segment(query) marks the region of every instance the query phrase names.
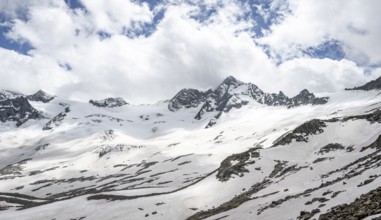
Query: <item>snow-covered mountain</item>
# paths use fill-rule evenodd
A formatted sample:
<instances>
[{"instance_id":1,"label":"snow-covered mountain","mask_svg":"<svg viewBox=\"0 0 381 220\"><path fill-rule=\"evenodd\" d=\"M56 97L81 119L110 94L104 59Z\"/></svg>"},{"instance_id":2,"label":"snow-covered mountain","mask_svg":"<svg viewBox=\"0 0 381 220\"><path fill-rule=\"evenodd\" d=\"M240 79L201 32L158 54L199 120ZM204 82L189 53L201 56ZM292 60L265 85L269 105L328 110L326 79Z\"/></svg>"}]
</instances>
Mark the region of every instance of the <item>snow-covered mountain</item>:
<instances>
[{"instance_id":1,"label":"snow-covered mountain","mask_svg":"<svg viewBox=\"0 0 381 220\"><path fill-rule=\"evenodd\" d=\"M41 90L40 90L35 93L35 94L27 96L28 100L33 101L37 101L46 103L52 100L53 98L54 100L54 96L51 95Z\"/></svg>"},{"instance_id":2,"label":"snow-covered mountain","mask_svg":"<svg viewBox=\"0 0 381 220\"><path fill-rule=\"evenodd\" d=\"M305 89L301 91L298 95L292 98L287 97L284 93L280 91L279 94L271 93L265 93L255 85L251 83L244 83L236 79L232 76L228 76L215 90L209 90L204 92L193 89L182 89L175 97L171 99L168 105L168 109L171 111L176 111L182 108L188 108L201 106L195 118L196 119L200 120L205 113L210 112L215 112L214 116L207 125L206 128L213 126L222 114L228 112L233 108L240 108L245 105L249 104L249 102L255 102L269 106L285 106L289 108L308 104L317 105L324 104L328 101L328 97L324 97L316 98L314 94Z\"/></svg>"},{"instance_id":3,"label":"snow-covered mountain","mask_svg":"<svg viewBox=\"0 0 381 220\"><path fill-rule=\"evenodd\" d=\"M233 77L229 77L214 89L199 91L195 89L183 89L169 101L150 105L131 105L121 98L109 98L97 101L81 102L69 100L40 91L31 96L5 91L0 91L0 219L175 219L379 219L381 214L381 93L380 88L348 90L330 94L316 95L306 90L291 98L282 93L266 93L252 83L244 83Z\"/></svg>"}]
</instances>

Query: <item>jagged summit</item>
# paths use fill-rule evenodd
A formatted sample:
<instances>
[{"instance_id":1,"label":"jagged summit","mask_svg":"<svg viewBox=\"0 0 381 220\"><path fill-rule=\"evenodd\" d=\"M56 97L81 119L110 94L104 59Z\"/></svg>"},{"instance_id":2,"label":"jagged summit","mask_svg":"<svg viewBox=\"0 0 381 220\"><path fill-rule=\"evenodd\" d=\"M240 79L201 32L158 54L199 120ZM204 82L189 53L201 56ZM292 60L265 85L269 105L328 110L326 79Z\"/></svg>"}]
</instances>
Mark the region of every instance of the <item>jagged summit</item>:
<instances>
[{"instance_id":1,"label":"jagged summit","mask_svg":"<svg viewBox=\"0 0 381 220\"><path fill-rule=\"evenodd\" d=\"M297 95L291 99L292 105L292 106L307 105L305 104L319 105L324 104L328 101L328 97L316 98L314 94L310 92L306 89L304 89Z\"/></svg>"},{"instance_id":2,"label":"jagged summit","mask_svg":"<svg viewBox=\"0 0 381 220\"><path fill-rule=\"evenodd\" d=\"M380 77L367 83L362 86L351 88L346 88L346 90L363 90L367 91L372 90L380 90L381 88L381 75Z\"/></svg>"},{"instance_id":3,"label":"jagged summit","mask_svg":"<svg viewBox=\"0 0 381 220\"><path fill-rule=\"evenodd\" d=\"M28 100L32 101L36 101L40 102L47 103L54 99L56 97L49 94L42 90L38 90L37 92L32 95L27 96Z\"/></svg>"},{"instance_id":4,"label":"jagged summit","mask_svg":"<svg viewBox=\"0 0 381 220\"><path fill-rule=\"evenodd\" d=\"M99 100L90 100L89 103L93 104L95 106L100 107L104 107L111 108L123 106L128 104L123 98L119 97L114 97L116 98L110 97L105 99Z\"/></svg>"},{"instance_id":5,"label":"jagged summit","mask_svg":"<svg viewBox=\"0 0 381 220\"><path fill-rule=\"evenodd\" d=\"M220 116L222 112L227 112L234 108L239 108L253 101L270 106L284 106L289 108L304 105L311 104L313 105L324 104L328 101L328 97L318 98L306 89L302 90L299 94L292 98L287 97L281 90L278 94L274 93L264 93L257 85L250 83L245 83L238 80L232 76L228 76L215 90L209 90L206 92L201 92L195 89L183 89L172 98L168 104L168 109L171 111L176 111L182 108L193 108L201 106L199 111L195 117L197 119L201 119L206 112L210 112L217 111L216 119Z\"/></svg>"},{"instance_id":6,"label":"jagged summit","mask_svg":"<svg viewBox=\"0 0 381 220\"><path fill-rule=\"evenodd\" d=\"M223 84L231 86L233 85L234 86L238 86L244 84L244 83L238 80L234 77L232 76L228 76L222 83L221 85L225 85Z\"/></svg>"}]
</instances>

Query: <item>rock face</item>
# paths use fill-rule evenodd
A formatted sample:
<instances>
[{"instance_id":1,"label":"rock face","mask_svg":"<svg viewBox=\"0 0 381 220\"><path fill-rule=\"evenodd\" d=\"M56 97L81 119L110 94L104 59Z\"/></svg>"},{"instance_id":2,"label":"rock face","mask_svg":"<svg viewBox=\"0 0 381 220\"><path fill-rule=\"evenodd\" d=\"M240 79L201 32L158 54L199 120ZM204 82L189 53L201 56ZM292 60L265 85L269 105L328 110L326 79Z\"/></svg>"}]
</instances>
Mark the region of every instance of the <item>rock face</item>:
<instances>
[{"instance_id":1,"label":"rock face","mask_svg":"<svg viewBox=\"0 0 381 220\"><path fill-rule=\"evenodd\" d=\"M36 101L40 102L47 103L54 99L54 96L51 95L41 90L40 90L35 93L35 94L27 96L28 100L32 101Z\"/></svg>"},{"instance_id":2,"label":"rock face","mask_svg":"<svg viewBox=\"0 0 381 220\"><path fill-rule=\"evenodd\" d=\"M326 97L317 98L313 93L310 93L307 89L303 89L299 94L292 98L290 103L289 104L290 107L297 107L295 106L310 104L315 105L319 105L324 104L328 102L328 98Z\"/></svg>"},{"instance_id":3,"label":"rock face","mask_svg":"<svg viewBox=\"0 0 381 220\"><path fill-rule=\"evenodd\" d=\"M205 113L214 111L218 112L208 125L209 126L215 124L215 122L220 116L222 112L228 112L233 108L240 108L252 101L255 101L261 104L272 106L285 106L289 108L308 104L317 105L324 104L328 101L327 97L318 98L312 93L305 89L296 96L292 98L287 97L282 91L277 94L273 93L265 93L257 86L251 83L244 83L229 75L215 90L210 90L203 92L193 89L182 89L175 97L171 99L168 105L168 109L171 111L176 111L182 108L195 108L201 106L195 117L198 120L202 118Z\"/></svg>"},{"instance_id":4,"label":"rock face","mask_svg":"<svg viewBox=\"0 0 381 220\"><path fill-rule=\"evenodd\" d=\"M234 154L228 157L224 160L221 163L220 167L218 168L216 178L220 181L224 182L229 180L233 175L242 176L245 174L243 173L248 173L249 171L245 166L255 163L255 161L249 161L250 158L259 158L260 156L259 149L261 148L253 148L246 151L238 154Z\"/></svg>"},{"instance_id":5,"label":"rock face","mask_svg":"<svg viewBox=\"0 0 381 220\"><path fill-rule=\"evenodd\" d=\"M239 108L249 103L245 94L239 93L239 90L244 89L245 84L230 76L223 81L215 90L209 93L207 98L205 102L195 117L197 119L201 119L203 115L207 112L217 111L221 113L230 111L233 108ZM217 114L215 118L218 119L221 114Z\"/></svg>"},{"instance_id":6,"label":"rock face","mask_svg":"<svg viewBox=\"0 0 381 220\"><path fill-rule=\"evenodd\" d=\"M312 93L311 93L306 89L302 90L299 94L292 98L287 97L284 93L280 91L278 94L272 93L265 93L261 90L255 85L254 84L250 84L250 94L254 100L262 104L264 104L270 106L286 106L290 108L292 107L296 107L302 105L306 105L310 104L315 105L319 105L327 103L328 99L328 97L324 97L318 98Z\"/></svg>"},{"instance_id":7,"label":"rock face","mask_svg":"<svg viewBox=\"0 0 381 220\"><path fill-rule=\"evenodd\" d=\"M363 90L367 91L372 90L380 90L381 88L381 77L380 77L375 80L373 80L367 83L362 86L351 88L349 89L345 89L348 90Z\"/></svg>"},{"instance_id":8,"label":"rock face","mask_svg":"<svg viewBox=\"0 0 381 220\"><path fill-rule=\"evenodd\" d=\"M363 219L369 216L378 215L376 214L381 214L381 187L378 188L367 193L361 196L351 203L347 204L340 205L333 208L328 212L319 216L319 220L348 219Z\"/></svg>"},{"instance_id":9,"label":"rock face","mask_svg":"<svg viewBox=\"0 0 381 220\"><path fill-rule=\"evenodd\" d=\"M168 108L170 111L174 111L178 110L182 108L187 108L196 107L206 100L208 94L212 92L211 90L210 90L206 92L202 92L198 90L194 89L183 89L178 93L169 101Z\"/></svg>"},{"instance_id":10,"label":"rock face","mask_svg":"<svg viewBox=\"0 0 381 220\"><path fill-rule=\"evenodd\" d=\"M289 144L294 140L297 142L308 142L308 137L309 135L322 133L324 130L322 129L327 126L325 122L321 120L317 119L313 119L313 120L306 122L295 128L292 132L288 133L284 136L275 141L273 147L280 145L285 145Z\"/></svg>"},{"instance_id":11,"label":"rock face","mask_svg":"<svg viewBox=\"0 0 381 220\"><path fill-rule=\"evenodd\" d=\"M89 103L93 104L95 106L100 107L104 107L111 108L123 106L129 104L122 98L118 97L114 98L110 97L102 100L90 100Z\"/></svg>"},{"instance_id":12,"label":"rock face","mask_svg":"<svg viewBox=\"0 0 381 220\"><path fill-rule=\"evenodd\" d=\"M61 112L49 121L43 128L43 130L50 130L61 125L62 123L62 122L70 111L70 108L68 107L67 106L63 112Z\"/></svg>"},{"instance_id":13,"label":"rock face","mask_svg":"<svg viewBox=\"0 0 381 220\"><path fill-rule=\"evenodd\" d=\"M0 121L4 122L9 121L14 121L16 122L16 126L19 126L26 122L27 120L32 119L36 119L40 117L40 115L38 111L31 106L27 99L27 98L21 96L11 99L7 99L0 101Z\"/></svg>"}]
</instances>

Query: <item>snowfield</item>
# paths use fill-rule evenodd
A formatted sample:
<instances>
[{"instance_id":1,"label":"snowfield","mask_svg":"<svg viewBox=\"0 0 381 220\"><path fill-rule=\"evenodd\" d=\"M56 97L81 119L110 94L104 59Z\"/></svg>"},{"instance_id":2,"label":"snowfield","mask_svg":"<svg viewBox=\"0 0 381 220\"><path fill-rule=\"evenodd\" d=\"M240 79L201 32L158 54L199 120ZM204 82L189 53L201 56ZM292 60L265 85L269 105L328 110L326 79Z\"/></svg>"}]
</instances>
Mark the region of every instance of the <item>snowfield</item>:
<instances>
[{"instance_id":1,"label":"snowfield","mask_svg":"<svg viewBox=\"0 0 381 220\"><path fill-rule=\"evenodd\" d=\"M0 122L0 219L53 219L57 220L80 219L175 219L319 219L333 219L326 215L335 206L352 203L355 199L381 186L381 91L344 91L332 94L320 94L316 97L329 97L328 102L321 105L303 105L294 107L265 105L253 101L217 116L214 111L204 113L200 120L194 118L202 106L184 108L174 111L168 110L168 102L137 106L126 104L110 108L95 106L87 102L71 101L58 96L48 102L30 101L31 105L44 115L39 119L31 119L17 128L12 121ZM381 211L365 213L357 219L380 216ZM213 118L217 122L212 127L205 128ZM237 92L241 93L243 88L238 88Z\"/></svg>"}]
</instances>

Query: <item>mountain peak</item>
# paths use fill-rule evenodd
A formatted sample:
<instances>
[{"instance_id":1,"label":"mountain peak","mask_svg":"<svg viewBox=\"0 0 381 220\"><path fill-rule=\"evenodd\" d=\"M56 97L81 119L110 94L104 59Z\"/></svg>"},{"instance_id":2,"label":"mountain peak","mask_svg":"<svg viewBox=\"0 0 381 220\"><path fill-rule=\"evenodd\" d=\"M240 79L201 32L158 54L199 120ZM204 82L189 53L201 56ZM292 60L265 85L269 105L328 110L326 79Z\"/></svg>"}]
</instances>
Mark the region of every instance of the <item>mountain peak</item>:
<instances>
[{"instance_id":1,"label":"mountain peak","mask_svg":"<svg viewBox=\"0 0 381 220\"><path fill-rule=\"evenodd\" d=\"M301 95L305 95L312 94L308 91L310 90L304 89L302 91L301 90L299 94Z\"/></svg>"},{"instance_id":2,"label":"mountain peak","mask_svg":"<svg viewBox=\"0 0 381 220\"><path fill-rule=\"evenodd\" d=\"M346 88L346 90L363 90L367 91L372 90L380 90L381 88L381 75L380 77L365 84L361 86L352 88Z\"/></svg>"},{"instance_id":3,"label":"mountain peak","mask_svg":"<svg viewBox=\"0 0 381 220\"><path fill-rule=\"evenodd\" d=\"M42 90L38 90L37 92L32 95L27 96L27 99L31 101L37 101L45 103L47 103L55 98L55 97L49 94Z\"/></svg>"},{"instance_id":4,"label":"mountain peak","mask_svg":"<svg viewBox=\"0 0 381 220\"><path fill-rule=\"evenodd\" d=\"M228 76L215 90L209 90L205 93L195 89L183 89L179 92L169 101L168 108L171 111L177 111L184 107L189 108L201 107L195 118L197 119L201 119L203 114L214 111L219 112L215 119L218 118L221 112L227 112L234 108L239 108L247 104L252 100L264 105L273 106L285 106L289 108L304 105L311 104L313 105L324 104L328 101L328 97L316 98L314 94L309 92L307 89L302 90L297 96L290 98L281 91L278 93L265 93L254 84L250 83L243 83L232 76Z\"/></svg>"},{"instance_id":5,"label":"mountain peak","mask_svg":"<svg viewBox=\"0 0 381 220\"><path fill-rule=\"evenodd\" d=\"M105 99L99 100L89 100L89 104L90 103L97 107L104 107L111 108L123 106L128 104L123 98L119 97L110 97Z\"/></svg>"},{"instance_id":6,"label":"mountain peak","mask_svg":"<svg viewBox=\"0 0 381 220\"><path fill-rule=\"evenodd\" d=\"M222 83L222 84L231 85L239 85L244 83L238 80L234 77L232 76L228 76Z\"/></svg>"}]
</instances>

